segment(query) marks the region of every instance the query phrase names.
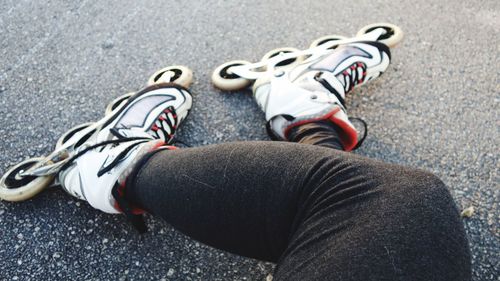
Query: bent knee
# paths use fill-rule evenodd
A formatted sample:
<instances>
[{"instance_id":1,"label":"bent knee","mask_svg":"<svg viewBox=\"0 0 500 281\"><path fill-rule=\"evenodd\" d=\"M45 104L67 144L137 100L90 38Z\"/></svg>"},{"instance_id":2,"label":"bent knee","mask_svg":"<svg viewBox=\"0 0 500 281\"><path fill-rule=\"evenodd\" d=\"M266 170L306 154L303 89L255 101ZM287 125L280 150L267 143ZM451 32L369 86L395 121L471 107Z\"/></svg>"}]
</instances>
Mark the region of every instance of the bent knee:
<instances>
[{"instance_id":1,"label":"bent knee","mask_svg":"<svg viewBox=\"0 0 500 281\"><path fill-rule=\"evenodd\" d=\"M449 190L442 180L435 175L429 172L412 168L400 168L396 175L391 178L395 181L391 184L395 187L393 188L394 196L398 196L406 202L407 207L410 207L422 213L432 212L450 216L458 216L458 211Z\"/></svg>"},{"instance_id":2,"label":"bent knee","mask_svg":"<svg viewBox=\"0 0 500 281\"><path fill-rule=\"evenodd\" d=\"M368 193L373 192L380 200L381 207L385 209L392 209L396 212L409 212L409 215L421 218L427 217L425 214L444 218L447 217L453 217L458 218L458 210L448 188L439 177L429 172L423 170L391 164L355 157L350 162L348 166L353 169L343 169L347 172L340 177L344 178L355 177L360 178L360 182L364 182L364 191Z\"/></svg>"},{"instance_id":3,"label":"bent knee","mask_svg":"<svg viewBox=\"0 0 500 281\"><path fill-rule=\"evenodd\" d=\"M383 196L388 197L388 201L398 206L417 212L421 215L428 212L433 213L437 212L443 215L454 216L458 216L458 211L449 190L440 178L432 173L418 169L389 164L383 164L382 167L377 167L375 178L379 187L382 191Z\"/></svg>"},{"instance_id":4,"label":"bent knee","mask_svg":"<svg viewBox=\"0 0 500 281\"><path fill-rule=\"evenodd\" d=\"M392 245L394 253L405 253L401 257L401 265L407 268L409 273L422 267L446 268L456 273L457 277L450 280L465 280L470 274L470 253L467 239L457 207L446 185L436 175L422 170L379 162L360 157L345 156L343 164L334 177L337 184L341 180L346 180L348 185L359 191L353 195L346 213L355 214L353 218L354 224L371 227L365 229L367 234L361 233L362 238L380 242L380 245ZM337 209L332 208L334 217L343 213ZM382 254L388 249L382 247ZM450 256L454 257L451 261Z\"/></svg>"},{"instance_id":5,"label":"bent knee","mask_svg":"<svg viewBox=\"0 0 500 281\"><path fill-rule=\"evenodd\" d=\"M416 169L404 168L399 175L395 177L394 188L388 191L394 193L391 201L396 203L397 209L392 209L394 216L394 222L401 228L398 232L404 237L407 247L405 251L413 252L412 260L424 264L429 260L435 261L433 266L452 269L458 275L452 280L465 280L470 274L470 253L467 236L457 207L446 185L436 176L432 173ZM454 257L453 261L449 260L450 255Z\"/></svg>"}]
</instances>

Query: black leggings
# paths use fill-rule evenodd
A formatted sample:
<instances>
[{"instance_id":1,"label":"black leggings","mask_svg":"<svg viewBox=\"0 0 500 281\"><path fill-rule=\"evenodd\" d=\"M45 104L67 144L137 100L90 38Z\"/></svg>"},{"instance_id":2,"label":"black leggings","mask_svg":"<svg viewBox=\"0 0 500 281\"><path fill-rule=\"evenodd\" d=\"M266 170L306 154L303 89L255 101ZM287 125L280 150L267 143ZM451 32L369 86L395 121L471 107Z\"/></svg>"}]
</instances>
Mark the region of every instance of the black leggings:
<instances>
[{"instance_id":1,"label":"black leggings","mask_svg":"<svg viewBox=\"0 0 500 281\"><path fill-rule=\"evenodd\" d=\"M151 213L162 218L179 230L191 237L211 246L240 255L277 263L273 280L471 280L470 254L465 232L456 207L445 185L434 175L423 171L384 163L330 148L341 148L335 134L326 134L327 129L315 129L309 134L296 130L292 137L303 144L280 142L239 142L184 149L156 152L139 170L127 189L128 200ZM322 133L331 140L320 137Z\"/></svg>"}]
</instances>

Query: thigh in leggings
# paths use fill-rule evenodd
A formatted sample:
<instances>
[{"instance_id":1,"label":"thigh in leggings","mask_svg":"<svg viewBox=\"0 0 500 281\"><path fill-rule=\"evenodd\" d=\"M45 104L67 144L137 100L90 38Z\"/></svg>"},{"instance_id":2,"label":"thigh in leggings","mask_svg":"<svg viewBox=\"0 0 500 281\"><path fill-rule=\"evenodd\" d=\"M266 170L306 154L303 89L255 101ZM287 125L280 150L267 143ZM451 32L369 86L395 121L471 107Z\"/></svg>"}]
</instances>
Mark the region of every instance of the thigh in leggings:
<instances>
[{"instance_id":1,"label":"thigh in leggings","mask_svg":"<svg viewBox=\"0 0 500 281\"><path fill-rule=\"evenodd\" d=\"M279 142L239 142L202 147L157 152L137 172L127 189L127 198L135 204L166 221L189 236L214 247L244 256L276 262L274 280L470 280L470 257L467 239L455 205L445 185L431 173L379 162L352 154L318 146Z\"/></svg>"}]
</instances>

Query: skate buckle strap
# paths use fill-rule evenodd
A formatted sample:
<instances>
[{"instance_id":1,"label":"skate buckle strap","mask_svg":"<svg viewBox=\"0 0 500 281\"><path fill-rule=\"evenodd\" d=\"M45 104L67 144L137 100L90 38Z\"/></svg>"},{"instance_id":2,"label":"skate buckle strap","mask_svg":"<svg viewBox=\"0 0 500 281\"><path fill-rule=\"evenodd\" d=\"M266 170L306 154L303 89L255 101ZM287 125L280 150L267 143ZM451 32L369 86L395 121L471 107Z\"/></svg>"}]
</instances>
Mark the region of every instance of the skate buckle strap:
<instances>
[{"instance_id":1,"label":"skate buckle strap","mask_svg":"<svg viewBox=\"0 0 500 281\"><path fill-rule=\"evenodd\" d=\"M363 83L367 75L367 67L365 63L361 62L355 62L335 76L340 82L344 88L343 91L344 96L351 91L355 87ZM331 81L327 81L332 77L327 77L329 79L325 79L323 71L316 73L314 79L320 83L329 91L337 97L344 107L344 99L339 92L340 89L336 90L332 85Z\"/></svg>"},{"instance_id":2,"label":"skate buckle strap","mask_svg":"<svg viewBox=\"0 0 500 281\"><path fill-rule=\"evenodd\" d=\"M304 112L319 112L327 110L331 107L331 95L325 91L318 91L313 93L310 91L297 86L283 77L279 77L271 81L272 94L268 93L260 94L260 90L262 87L257 90L256 95L261 101L260 105L265 113L266 119L268 122L277 116L289 116L293 119L298 117Z\"/></svg>"},{"instance_id":3,"label":"skate buckle strap","mask_svg":"<svg viewBox=\"0 0 500 281\"><path fill-rule=\"evenodd\" d=\"M344 108L345 109L346 109L345 100L341 94L336 90L335 89L327 80L322 77L324 73L325 72L318 72L314 77L315 80L317 81L330 92L336 96L338 100Z\"/></svg>"},{"instance_id":4,"label":"skate buckle strap","mask_svg":"<svg viewBox=\"0 0 500 281\"><path fill-rule=\"evenodd\" d=\"M100 142L96 144L86 147L83 149L79 151L74 155L66 159L65 160L64 164L61 166L60 171L64 170L73 164L74 160L75 161L87 152L91 150L109 145L115 145L121 143L132 141L137 141L134 145L134 146L147 141L151 140L151 138L141 137L128 137L124 138L118 139L113 139L105 141ZM119 162L112 164L112 168L113 167Z\"/></svg>"}]
</instances>

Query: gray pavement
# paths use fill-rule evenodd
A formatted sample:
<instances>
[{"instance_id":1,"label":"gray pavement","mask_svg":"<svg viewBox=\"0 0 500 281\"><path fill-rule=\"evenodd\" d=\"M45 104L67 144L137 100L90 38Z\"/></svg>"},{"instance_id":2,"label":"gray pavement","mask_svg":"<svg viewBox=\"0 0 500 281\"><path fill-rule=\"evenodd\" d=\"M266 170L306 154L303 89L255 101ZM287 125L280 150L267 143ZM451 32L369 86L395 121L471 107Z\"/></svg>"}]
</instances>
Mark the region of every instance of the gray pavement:
<instances>
[{"instance_id":1,"label":"gray pavement","mask_svg":"<svg viewBox=\"0 0 500 281\"><path fill-rule=\"evenodd\" d=\"M0 173L23 159L49 153L58 137L72 126L101 118L106 103L126 92L139 89L156 69L173 64L184 64L195 70L195 82L191 89L195 96L194 109L178 137L194 145L200 145L238 140L267 140L262 115L248 93L222 93L211 86L209 79L213 67L232 59L258 60L269 49L286 46L307 47L312 40L326 34L354 35L359 28L372 22L387 21L401 26L406 34L403 44L393 51L393 64L381 78L356 92L348 101L351 116L363 117L369 124L370 133L363 147L357 153L382 160L432 170L448 184L460 208L475 206L476 212L472 217L464 220L473 253L474 280L500 280L499 181L500 35L500 2L495 0L443 1L245 1L49 1L2 0L0 6ZM218 251L187 239L163 222L149 218L151 231L140 237L121 217L103 214L54 188L31 200L21 203L0 202L0 280L264 280L272 270L272 265L241 258Z\"/></svg>"}]
</instances>

